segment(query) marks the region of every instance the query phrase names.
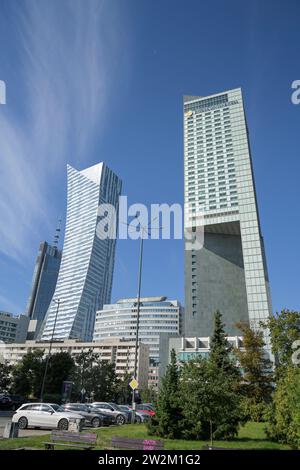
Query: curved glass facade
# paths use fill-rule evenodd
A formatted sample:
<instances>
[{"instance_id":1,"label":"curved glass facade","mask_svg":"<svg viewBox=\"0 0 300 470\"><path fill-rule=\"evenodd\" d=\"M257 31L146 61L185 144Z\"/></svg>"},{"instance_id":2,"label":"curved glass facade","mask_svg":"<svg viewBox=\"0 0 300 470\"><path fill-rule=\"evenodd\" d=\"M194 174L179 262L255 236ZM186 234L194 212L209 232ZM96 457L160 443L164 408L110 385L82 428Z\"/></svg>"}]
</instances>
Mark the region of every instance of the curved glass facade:
<instances>
[{"instance_id":1,"label":"curved glass facade","mask_svg":"<svg viewBox=\"0 0 300 470\"><path fill-rule=\"evenodd\" d=\"M62 253L56 246L51 246L46 242L40 243L40 245L33 276L31 291L26 310L26 315L32 320L37 320L36 333L37 334L40 326L45 317L51 301L55 288L59 271Z\"/></svg>"},{"instance_id":2,"label":"curved glass facade","mask_svg":"<svg viewBox=\"0 0 300 470\"><path fill-rule=\"evenodd\" d=\"M160 334L165 333L172 335L176 335L180 334L183 309L177 300L168 300L161 296L161 300L148 298L141 299L140 308L139 331L139 340L143 343L149 345L149 385L157 386L158 382L158 367L160 360ZM123 338L126 340L135 340L136 336L137 307L136 300L128 299L123 299L115 304L108 305L104 305L102 310L97 311L93 341L100 341L106 338L113 337Z\"/></svg>"},{"instance_id":3,"label":"curved glass facade","mask_svg":"<svg viewBox=\"0 0 300 470\"><path fill-rule=\"evenodd\" d=\"M101 203L107 203L113 205L118 212L119 196L121 192L121 181L103 162L79 172L68 165L68 194L66 228L62 259L56 287L53 297L56 300L60 299L60 305L54 333L54 339L78 338L84 341L92 340L96 310L102 308L104 303L110 303L113 275L116 239L101 239L95 234L98 221L98 208ZM40 335L42 340L50 340L52 336L57 308L56 302L52 302L48 310Z\"/></svg>"}]
</instances>

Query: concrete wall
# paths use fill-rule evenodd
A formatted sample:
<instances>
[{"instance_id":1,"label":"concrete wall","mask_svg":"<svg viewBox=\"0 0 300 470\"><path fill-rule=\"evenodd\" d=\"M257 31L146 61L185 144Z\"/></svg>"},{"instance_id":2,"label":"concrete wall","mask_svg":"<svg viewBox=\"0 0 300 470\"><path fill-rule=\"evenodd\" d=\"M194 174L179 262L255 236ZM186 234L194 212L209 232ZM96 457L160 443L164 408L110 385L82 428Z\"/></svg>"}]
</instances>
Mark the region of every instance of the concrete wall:
<instances>
[{"instance_id":1,"label":"concrete wall","mask_svg":"<svg viewBox=\"0 0 300 470\"><path fill-rule=\"evenodd\" d=\"M235 322L245 322L249 321L241 239L240 235L235 235L212 233L205 233L203 249L196 251L185 251L185 336L211 336L213 332L213 321L214 313L217 309L222 313L226 333L232 337L241 333L235 326ZM192 309L192 281L196 282L196 308ZM196 267L196 271L192 273L192 267ZM197 277L192 280L192 274ZM196 262L193 266L192 261Z\"/></svg>"},{"instance_id":2,"label":"concrete wall","mask_svg":"<svg viewBox=\"0 0 300 470\"><path fill-rule=\"evenodd\" d=\"M167 367L170 362L170 354L172 349L174 348L177 354L181 346L182 342L182 337L178 335L174 335L167 333L160 333L160 352L159 375L159 381L165 375Z\"/></svg>"},{"instance_id":3,"label":"concrete wall","mask_svg":"<svg viewBox=\"0 0 300 470\"><path fill-rule=\"evenodd\" d=\"M16 334L15 343L22 343L26 341L27 334L30 320L28 316L24 315L20 315L18 319L19 319Z\"/></svg>"}]
</instances>

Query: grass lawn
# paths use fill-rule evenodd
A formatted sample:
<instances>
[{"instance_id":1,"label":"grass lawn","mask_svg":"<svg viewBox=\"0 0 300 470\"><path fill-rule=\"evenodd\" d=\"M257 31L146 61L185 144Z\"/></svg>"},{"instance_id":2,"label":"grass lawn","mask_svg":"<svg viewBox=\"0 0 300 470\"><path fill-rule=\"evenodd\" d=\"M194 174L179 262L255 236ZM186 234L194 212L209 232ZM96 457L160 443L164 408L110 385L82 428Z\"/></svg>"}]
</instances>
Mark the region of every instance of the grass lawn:
<instances>
[{"instance_id":1,"label":"grass lawn","mask_svg":"<svg viewBox=\"0 0 300 470\"><path fill-rule=\"evenodd\" d=\"M215 441L213 445L229 448L245 449L249 450L254 449L268 449L289 450L289 446L272 442L267 439L264 431L265 423L260 423L248 422L240 431L238 437L230 441ZM149 439L145 425L123 425L125 426L103 428L96 430L92 430L89 432L96 432L98 436L98 443L96 449L100 450L109 447L112 436L124 436L128 437ZM49 440L49 436L28 437L15 439L6 439L0 440L0 450L10 449L14 449L22 447L29 447L39 449L44 449L43 442ZM164 439L166 450L200 450L204 445L209 443L206 441L192 441ZM155 436L154 439L160 439Z\"/></svg>"}]
</instances>

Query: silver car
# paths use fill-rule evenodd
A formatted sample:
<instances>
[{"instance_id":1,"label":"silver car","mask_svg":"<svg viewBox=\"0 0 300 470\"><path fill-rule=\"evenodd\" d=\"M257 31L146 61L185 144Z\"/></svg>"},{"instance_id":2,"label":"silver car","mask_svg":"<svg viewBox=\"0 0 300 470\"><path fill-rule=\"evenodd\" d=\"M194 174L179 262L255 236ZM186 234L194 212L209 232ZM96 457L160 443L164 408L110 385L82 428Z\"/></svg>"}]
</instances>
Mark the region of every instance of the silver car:
<instances>
[{"instance_id":1,"label":"silver car","mask_svg":"<svg viewBox=\"0 0 300 470\"><path fill-rule=\"evenodd\" d=\"M150 421L151 417L148 414L141 411L136 411L135 414L135 421L137 424L146 423L146 422ZM131 421L132 413L132 409L127 405L118 405L119 409L122 411L128 412L130 417L130 423Z\"/></svg>"},{"instance_id":2,"label":"silver car","mask_svg":"<svg viewBox=\"0 0 300 470\"><path fill-rule=\"evenodd\" d=\"M93 404L92 402L92 407L101 411L102 412L109 413L114 418L114 422L119 425L123 425L129 421L128 414L125 412L118 409L117 405L113 404L114 403L100 402L94 402Z\"/></svg>"},{"instance_id":3,"label":"silver car","mask_svg":"<svg viewBox=\"0 0 300 470\"><path fill-rule=\"evenodd\" d=\"M18 424L20 429L25 429L29 427L35 427L53 429L68 430L70 423L76 423L80 431L83 427L85 419L79 414L66 412L61 409L59 405L50 403L29 403L21 406L14 414L11 421Z\"/></svg>"}]
</instances>

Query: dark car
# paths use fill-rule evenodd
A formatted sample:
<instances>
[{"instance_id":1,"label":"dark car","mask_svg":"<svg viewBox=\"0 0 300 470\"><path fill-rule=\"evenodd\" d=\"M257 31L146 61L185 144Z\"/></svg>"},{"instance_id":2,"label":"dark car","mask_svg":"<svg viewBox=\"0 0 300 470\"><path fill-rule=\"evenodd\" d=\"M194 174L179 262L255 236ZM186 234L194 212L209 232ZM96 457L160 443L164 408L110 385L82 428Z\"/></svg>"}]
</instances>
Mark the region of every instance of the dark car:
<instances>
[{"instance_id":1,"label":"dark car","mask_svg":"<svg viewBox=\"0 0 300 470\"><path fill-rule=\"evenodd\" d=\"M61 410L68 412L75 412L79 414L85 418L85 425L91 426L95 428L103 426L109 426L112 422L110 416L95 410L91 410L89 406L81 403L68 403L61 406Z\"/></svg>"},{"instance_id":2,"label":"dark car","mask_svg":"<svg viewBox=\"0 0 300 470\"><path fill-rule=\"evenodd\" d=\"M123 425L128 422L129 422L129 413L121 411L116 404L105 402L94 402L90 405L94 408L92 409L97 409L97 411L103 412L109 414L112 418L115 424L122 425Z\"/></svg>"},{"instance_id":3,"label":"dark car","mask_svg":"<svg viewBox=\"0 0 300 470\"><path fill-rule=\"evenodd\" d=\"M0 397L0 410L11 410L12 408L12 401L10 397L6 394L1 394Z\"/></svg>"},{"instance_id":4,"label":"dark car","mask_svg":"<svg viewBox=\"0 0 300 470\"><path fill-rule=\"evenodd\" d=\"M115 424L115 420L113 416L111 416L111 414L106 412L102 410L100 410L93 406L89 403L85 403L84 405L88 408L89 412L103 415L104 416L108 419L109 423L109 425L114 424Z\"/></svg>"},{"instance_id":5,"label":"dark car","mask_svg":"<svg viewBox=\"0 0 300 470\"><path fill-rule=\"evenodd\" d=\"M18 395L14 395L10 394L11 395L8 395L11 400L12 404L11 406L11 410L15 411L16 410L22 405L27 402L26 398L22 396Z\"/></svg>"}]
</instances>

